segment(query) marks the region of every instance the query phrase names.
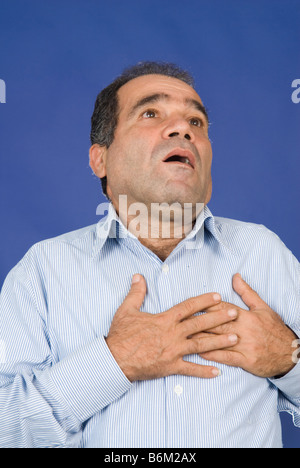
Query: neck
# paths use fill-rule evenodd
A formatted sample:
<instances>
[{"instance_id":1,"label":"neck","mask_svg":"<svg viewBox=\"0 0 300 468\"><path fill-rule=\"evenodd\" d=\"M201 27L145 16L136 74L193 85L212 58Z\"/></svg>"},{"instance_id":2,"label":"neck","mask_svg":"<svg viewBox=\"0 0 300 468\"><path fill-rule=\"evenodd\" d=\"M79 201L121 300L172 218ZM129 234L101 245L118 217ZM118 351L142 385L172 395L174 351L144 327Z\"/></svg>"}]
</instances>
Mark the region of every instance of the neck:
<instances>
[{"instance_id":1,"label":"neck","mask_svg":"<svg viewBox=\"0 0 300 468\"><path fill-rule=\"evenodd\" d=\"M139 238L140 242L146 247L148 248L155 254L163 261L167 260L166 259L171 253L179 243L182 239L171 239L173 238L167 239L147 239Z\"/></svg>"},{"instance_id":2,"label":"neck","mask_svg":"<svg viewBox=\"0 0 300 468\"><path fill-rule=\"evenodd\" d=\"M141 243L152 251L163 261L167 258L174 249L191 231L195 223L196 218L203 208L203 203L199 204L185 203L183 206L178 202L171 205L164 203L151 203L150 207L142 203L134 203L130 205L120 204L115 208L121 220L128 230L130 232L138 238Z\"/></svg>"}]
</instances>

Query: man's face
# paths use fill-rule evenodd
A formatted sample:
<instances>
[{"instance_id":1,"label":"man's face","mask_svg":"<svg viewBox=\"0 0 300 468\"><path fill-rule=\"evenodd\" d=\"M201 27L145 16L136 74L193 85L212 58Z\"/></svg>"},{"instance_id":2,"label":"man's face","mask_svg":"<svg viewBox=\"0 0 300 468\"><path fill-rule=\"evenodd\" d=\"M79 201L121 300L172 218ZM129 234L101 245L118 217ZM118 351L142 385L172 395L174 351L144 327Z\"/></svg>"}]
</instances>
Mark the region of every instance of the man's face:
<instances>
[{"instance_id":1,"label":"man's face","mask_svg":"<svg viewBox=\"0 0 300 468\"><path fill-rule=\"evenodd\" d=\"M147 75L133 79L119 89L118 94L120 112L113 142L109 148L105 149L99 177L107 176L107 193L118 210L119 195L127 195L128 203L141 202L150 207L150 203L206 203L210 200L212 187L211 174L212 150L208 135L208 124L203 105L195 90L180 80L161 75Z\"/></svg>"}]
</instances>

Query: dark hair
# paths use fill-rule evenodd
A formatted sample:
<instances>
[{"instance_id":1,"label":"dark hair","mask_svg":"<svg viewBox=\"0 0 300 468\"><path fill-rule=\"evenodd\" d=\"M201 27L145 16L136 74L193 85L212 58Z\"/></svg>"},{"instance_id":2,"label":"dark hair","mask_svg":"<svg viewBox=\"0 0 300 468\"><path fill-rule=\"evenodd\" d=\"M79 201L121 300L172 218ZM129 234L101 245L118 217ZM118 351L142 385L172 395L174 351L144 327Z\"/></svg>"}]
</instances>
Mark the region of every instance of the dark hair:
<instances>
[{"instance_id":1,"label":"dark hair","mask_svg":"<svg viewBox=\"0 0 300 468\"><path fill-rule=\"evenodd\" d=\"M117 91L124 85L131 80L144 75L154 74L158 74L176 78L188 84L189 86L194 87L194 80L191 74L172 63L156 62L141 62L124 70L121 75L99 93L96 100L93 114L91 120L91 128L90 139L92 145L97 143L101 146L109 147L113 141L114 137L114 133L118 122L119 105ZM107 180L105 176L101 181L103 193L107 196Z\"/></svg>"}]
</instances>

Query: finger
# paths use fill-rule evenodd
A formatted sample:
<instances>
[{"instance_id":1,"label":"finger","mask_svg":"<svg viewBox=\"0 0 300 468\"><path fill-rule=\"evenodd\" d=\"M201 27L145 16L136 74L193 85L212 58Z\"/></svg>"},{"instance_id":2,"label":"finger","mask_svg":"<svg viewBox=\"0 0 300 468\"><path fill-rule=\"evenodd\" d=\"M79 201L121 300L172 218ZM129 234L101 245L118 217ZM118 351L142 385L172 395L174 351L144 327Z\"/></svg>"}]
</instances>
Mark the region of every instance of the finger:
<instances>
[{"instance_id":1,"label":"finger","mask_svg":"<svg viewBox=\"0 0 300 468\"><path fill-rule=\"evenodd\" d=\"M175 317L178 322L180 322L195 314L199 312L204 311L208 308L221 302L221 296L217 293L209 293L193 297L186 300L178 304L164 313L171 314Z\"/></svg>"},{"instance_id":2,"label":"finger","mask_svg":"<svg viewBox=\"0 0 300 468\"><path fill-rule=\"evenodd\" d=\"M212 333L220 335L222 334L239 333L241 329L241 325L244 319L245 318L243 318L245 314L249 314L249 311L239 308L235 306L235 309L232 304L228 304L228 308L227 309L230 314L234 317L235 313L237 317L233 320L223 324L217 326L212 328L205 331L207 333Z\"/></svg>"},{"instance_id":3,"label":"finger","mask_svg":"<svg viewBox=\"0 0 300 468\"><path fill-rule=\"evenodd\" d=\"M235 309L226 309L208 313L206 313L188 320L181 322L180 326L185 336L190 336L197 333L213 329L233 321L238 317L238 311Z\"/></svg>"},{"instance_id":4,"label":"finger","mask_svg":"<svg viewBox=\"0 0 300 468\"><path fill-rule=\"evenodd\" d=\"M219 335L225 334L236 333L239 329L240 328L236 326L236 321L232 321L225 324L223 324L208 330L207 331L206 333L211 333Z\"/></svg>"},{"instance_id":5,"label":"finger","mask_svg":"<svg viewBox=\"0 0 300 468\"><path fill-rule=\"evenodd\" d=\"M200 378L204 378L208 379L215 378L221 375L221 371L217 367L211 366L207 366L196 364L197 363L188 362L182 359L178 366L176 370L176 374L196 377Z\"/></svg>"},{"instance_id":6,"label":"finger","mask_svg":"<svg viewBox=\"0 0 300 468\"><path fill-rule=\"evenodd\" d=\"M200 356L204 359L209 361L213 361L219 363L225 364L229 366L238 367L242 367L243 363L242 360L243 356L238 352L224 349L225 350L218 350L212 351L205 353L201 353Z\"/></svg>"},{"instance_id":7,"label":"finger","mask_svg":"<svg viewBox=\"0 0 300 468\"><path fill-rule=\"evenodd\" d=\"M244 281L239 273L238 273L233 276L233 288L242 299L244 303L248 306L250 310L253 310L267 305L254 290Z\"/></svg>"},{"instance_id":8,"label":"finger","mask_svg":"<svg viewBox=\"0 0 300 468\"><path fill-rule=\"evenodd\" d=\"M124 305L138 309L140 309L143 303L146 293L147 288L146 286L146 282L143 276L138 274L137 274L133 276L130 290L124 301L122 305Z\"/></svg>"},{"instance_id":9,"label":"finger","mask_svg":"<svg viewBox=\"0 0 300 468\"><path fill-rule=\"evenodd\" d=\"M236 334L222 335L206 334L206 337L196 338L192 338L186 341L185 355L192 354L199 354L206 353L211 351L220 350L234 346L238 341L238 337Z\"/></svg>"},{"instance_id":10,"label":"finger","mask_svg":"<svg viewBox=\"0 0 300 468\"><path fill-rule=\"evenodd\" d=\"M206 309L206 312L213 312L222 309L227 309L237 307L236 305L223 301L219 302L221 303L212 306Z\"/></svg>"}]
</instances>

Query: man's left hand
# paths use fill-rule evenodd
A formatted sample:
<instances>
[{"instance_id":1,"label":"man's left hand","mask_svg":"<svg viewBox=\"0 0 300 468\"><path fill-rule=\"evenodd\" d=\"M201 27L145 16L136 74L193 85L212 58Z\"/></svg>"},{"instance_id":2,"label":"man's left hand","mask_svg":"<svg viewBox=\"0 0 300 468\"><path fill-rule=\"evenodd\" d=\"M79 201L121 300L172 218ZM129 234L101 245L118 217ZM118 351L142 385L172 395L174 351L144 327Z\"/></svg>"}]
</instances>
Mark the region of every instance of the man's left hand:
<instances>
[{"instance_id":1,"label":"man's left hand","mask_svg":"<svg viewBox=\"0 0 300 468\"><path fill-rule=\"evenodd\" d=\"M229 348L222 350L218 350L201 354L203 358L228 365L241 368L257 376L268 378L282 376L289 372L295 365L292 359L293 351L294 353L293 342L297 337L291 329L287 327L278 314L273 311L243 279L237 273L233 278L233 287L250 310L246 310L232 304L224 302L207 310L207 312L218 310L220 307L238 310L238 318L234 321L211 330L210 333L221 334L228 333L237 335L236 344Z\"/></svg>"}]
</instances>

